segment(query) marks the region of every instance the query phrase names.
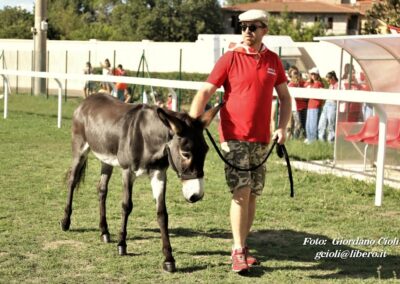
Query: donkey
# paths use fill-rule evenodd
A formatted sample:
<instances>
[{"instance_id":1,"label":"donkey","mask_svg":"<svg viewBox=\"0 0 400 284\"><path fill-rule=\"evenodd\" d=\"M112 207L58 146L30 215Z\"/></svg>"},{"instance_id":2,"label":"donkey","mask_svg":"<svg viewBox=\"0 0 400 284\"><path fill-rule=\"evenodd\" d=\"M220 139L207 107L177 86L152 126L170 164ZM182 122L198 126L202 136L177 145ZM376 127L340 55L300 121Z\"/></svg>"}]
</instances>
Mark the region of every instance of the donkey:
<instances>
[{"instance_id":1,"label":"donkey","mask_svg":"<svg viewBox=\"0 0 400 284\"><path fill-rule=\"evenodd\" d=\"M191 203L201 200L204 194L203 168L208 147L203 136L203 131L210 123L218 111L220 106L215 107L204 113L201 117L194 119L185 113L178 113L161 108L142 104L126 104L108 95L95 94L85 99L74 112L72 122L72 163L67 180L68 193L64 216L60 223L63 231L69 230L71 221L73 194L75 189L83 178L90 149L101 162L101 175L98 187L100 214L100 221L99 225L102 240L107 243L111 241L106 218L106 200L108 189L108 185L114 166L122 167L123 189L122 212L122 224L118 242L118 249L119 255L127 255L126 243L128 218L133 208L132 197L132 188L136 177L145 174L149 175L153 196L156 202L157 218L160 227L162 242L162 251L165 257L163 264L163 269L168 272L176 271L175 263L169 238L168 223L168 217L165 199L166 194L167 172L169 164L181 179L183 195L186 200Z\"/></svg>"}]
</instances>

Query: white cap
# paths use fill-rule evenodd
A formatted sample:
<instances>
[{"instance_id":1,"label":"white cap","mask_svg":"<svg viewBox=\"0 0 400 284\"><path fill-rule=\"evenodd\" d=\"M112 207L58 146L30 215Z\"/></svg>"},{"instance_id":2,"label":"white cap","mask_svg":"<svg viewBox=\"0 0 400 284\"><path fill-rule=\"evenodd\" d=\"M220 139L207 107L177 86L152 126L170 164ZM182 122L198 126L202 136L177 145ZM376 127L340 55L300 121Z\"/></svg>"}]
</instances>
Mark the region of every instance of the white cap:
<instances>
[{"instance_id":1,"label":"white cap","mask_svg":"<svg viewBox=\"0 0 400 284\"><path fill-rule=\"evenodd\" d=\"M309 70L309 74L314 74L312 73L316 74L319 74L319 69L317 67L313 67L313 68Z\"/></svg>"},{"instance_id":2,"label":"white cap","mask_svg":"<svg viewBox=\"0 0 400 284\"><path fill-rule=\"evenodd\" d=\"M266 25L268 24L268 14L266 11L257 9L251 9L239 15L239 22L254 21L259 21Z\"/></svg>"}]
</instances>

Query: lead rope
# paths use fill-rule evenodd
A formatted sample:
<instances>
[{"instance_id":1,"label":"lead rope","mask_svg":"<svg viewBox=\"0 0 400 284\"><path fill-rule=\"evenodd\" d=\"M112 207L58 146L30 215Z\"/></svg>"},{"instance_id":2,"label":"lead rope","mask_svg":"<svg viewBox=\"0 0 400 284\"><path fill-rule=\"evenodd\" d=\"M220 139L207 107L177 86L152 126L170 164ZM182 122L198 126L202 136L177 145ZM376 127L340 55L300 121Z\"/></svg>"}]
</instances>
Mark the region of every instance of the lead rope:
<instances>
[{"instance_id":1,"label":"lead rope","mask_svg":"<svg viewBox=\"0 0 400 284\"><path fill-rule=\"evenodd\" d=\"M282 145L277 143L277 140L274 140L274 141L268 152L266 156L260 164L246 169L247 168L242 168L232 164L228 161L225 158L222 154L208 129L206 128L206 132L217 153L222 160L229 166L239 171L252 171L258 168L264 164L267 160L272 152L275 146L277 147L277 154L281 159L284 155L286 163L288 172L288 176L290 184L290 197L294 197L294 186L292 172L289 157L285 146L283 143Z\"/></svg>"}]
</instances>

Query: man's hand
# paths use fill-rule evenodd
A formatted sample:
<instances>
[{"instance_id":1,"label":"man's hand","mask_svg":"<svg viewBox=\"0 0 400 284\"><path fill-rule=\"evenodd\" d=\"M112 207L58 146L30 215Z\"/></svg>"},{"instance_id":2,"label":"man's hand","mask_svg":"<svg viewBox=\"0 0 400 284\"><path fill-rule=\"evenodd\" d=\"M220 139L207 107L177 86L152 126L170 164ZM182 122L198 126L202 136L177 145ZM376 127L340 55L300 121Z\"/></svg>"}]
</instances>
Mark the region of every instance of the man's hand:
<instances>
[{"instance_id":1,"label":"man's hand","mask_svg":"<svg viewBox=\"0 0 400 284\"><path fill-rule=\"evenodd\" d=\"M286 129L278 128L274 133L272 139L273 140L277 139L277 143L280 144L284 144L286 140Z\"/></svg>"}]
</instances>

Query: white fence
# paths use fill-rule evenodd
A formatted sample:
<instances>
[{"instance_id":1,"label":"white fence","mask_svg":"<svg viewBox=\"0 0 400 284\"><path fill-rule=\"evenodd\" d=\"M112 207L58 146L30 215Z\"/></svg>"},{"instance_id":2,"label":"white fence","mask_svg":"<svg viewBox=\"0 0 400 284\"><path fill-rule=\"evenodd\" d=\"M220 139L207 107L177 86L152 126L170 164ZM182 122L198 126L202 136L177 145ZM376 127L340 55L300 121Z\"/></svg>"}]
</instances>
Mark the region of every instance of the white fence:
<instances>
[{"instance_id":1,"label":"white fence","mask_svg":"<svg viewBox=\"0 0 400 284\"><path fill-rule=\"evenodd\" d=\"M188 72L209 74L215 63L224 51L228 50L229 42L241 42L241 35L206 35L200 34L196 42L154 42L150 41L132 42L103 41L97 40L81 41L47 40L47 72L54 73L82 74L86 62L90 61L93 67L100 67L100 62L104 62L107 57L113 67L121 63L125 69L135 71L139 69L143 52L150 72ZM322 76L334 69L340 75L340 61L341 49L334 45L324 42L293 42L289 36L273 36L267 35L263 40L267 47L278 54L289 64L296 64L303 72L314 67L318 67ZM25 70L33 70L33 40L0 39L0 65L3 64L2 69ZM32 86L31 78L10 76L9 81L10 85L14 90L18 85L18 91L29 91ZM64 89L70 94L82 94L83 83L75 80L63 81ZM59 87L51 80L48 87L51 91ZM349 62L349 55L345 54L344 62ZM359 66L355 63L356 71L360 71Z\"/></svg>"},{"instance_id":2,"label":"white fence","mask_svg":"<svg viewBox=\"0 0 400 284\"><path fill-rule=\"evenodd\" d=\"M299 98L312 98L324 100L334 100L346 102L357 102L366 103L373 105L380 118L379 129L379 139L377 159L375 206L381 206L383 195L384 169L386 145L386 129L387 115L382 105L393 105L400 106L400 93L375 92L352 90L339 90L300 88L289 88L292 97ZM114 76L92 75L54 73L10 70L0 70L0 76L2 76L6 85L4 91L4 119L7 119L8 105L8 82L7 77L8 75L54 79L58 85L58 109L57 124L60 129L61 125L62 93L62 85L60 80L95 81L118 82L124 82L130 84L134 84L163 87L177 89L186 89L197 90L204 84L201 82L140 78L132 77Z\"/></svg>"}]
</instances>

